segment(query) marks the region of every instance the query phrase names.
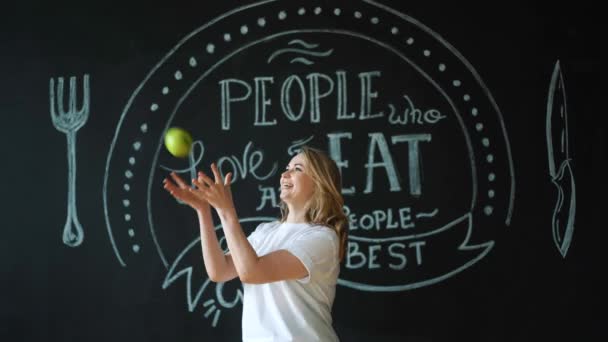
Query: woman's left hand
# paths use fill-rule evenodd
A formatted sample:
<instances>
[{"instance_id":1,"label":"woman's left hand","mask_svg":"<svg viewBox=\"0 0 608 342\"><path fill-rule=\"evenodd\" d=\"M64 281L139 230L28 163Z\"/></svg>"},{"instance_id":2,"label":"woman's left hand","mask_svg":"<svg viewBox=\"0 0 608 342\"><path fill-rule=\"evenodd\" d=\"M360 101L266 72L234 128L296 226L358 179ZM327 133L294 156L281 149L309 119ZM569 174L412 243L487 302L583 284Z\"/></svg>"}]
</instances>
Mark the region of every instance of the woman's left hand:
<instances>
[{"instance_id":1,"label":"woman's left hand","mask_svg":"<svg viewBox=\"0 0 608 342\"><path fill-rule=\"evenodd\" d=\"M211 168L214 176L213 180L200 170L198 173L198 178L192 182L201 190L201 193L208 203L212 206L219 212L234 209L234 204L231 192L230 185L232 178L232 173L228 173L223 180L215 163L212 163Z\"/></svg>"}]
</instances>

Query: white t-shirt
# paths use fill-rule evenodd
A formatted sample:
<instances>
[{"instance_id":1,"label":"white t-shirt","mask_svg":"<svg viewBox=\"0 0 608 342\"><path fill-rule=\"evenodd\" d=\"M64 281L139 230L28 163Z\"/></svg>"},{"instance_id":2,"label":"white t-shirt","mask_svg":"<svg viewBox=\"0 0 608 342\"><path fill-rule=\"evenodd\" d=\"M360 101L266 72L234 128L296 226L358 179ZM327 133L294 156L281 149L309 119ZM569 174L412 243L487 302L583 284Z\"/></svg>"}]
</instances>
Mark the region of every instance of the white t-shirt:
<instances>
[{"instance_id":1,"label":"white t-shirt","mask_svg":"<svg viewBox=\"0 0 608 342\"><path fill-rule=\"evenodd\" d=\"M319 341L326 342L339 341L333 328L331 311L335 296L335 290L340 269L339 260L339 244L337 234L330 228L308 224L281 223L276 221L261 224L247 237L259 257L282 248L288 251L299 259L308 271L308 276L301 279L275 282L263 284L243 284L244 291L242 323L243 327L242 336L244 342L306 342Z\"/></svg>"}]
</instances>

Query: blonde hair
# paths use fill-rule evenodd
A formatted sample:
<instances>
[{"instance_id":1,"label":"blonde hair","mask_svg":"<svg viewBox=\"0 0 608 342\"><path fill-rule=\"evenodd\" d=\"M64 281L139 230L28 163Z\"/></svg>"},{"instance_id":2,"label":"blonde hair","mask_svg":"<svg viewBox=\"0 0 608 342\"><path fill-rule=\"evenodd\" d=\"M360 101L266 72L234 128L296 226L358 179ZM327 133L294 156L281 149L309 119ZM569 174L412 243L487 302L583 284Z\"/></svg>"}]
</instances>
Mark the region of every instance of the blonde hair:
<instances>
[{"instance_id":1,"label":"blonde hair","mask_svg":"<svg viewBox=\"0 0 608 342\"><path fill-rule=\"evenodd\" d=\"M304 146L299 152L305 159L307 163L307 172L311 177L315 185L315 189L309 203L306 215L306 220L311 223L327 226L336 232L339 240L339 254L340 260L344 259L348 234L348 220L343 210L344 202L341 192L341 177L339 169L334 161L324 152L320 150L306 146ZM280 206L282 215L281 222L285 221L289 213L287 205L282 200Z\"/></svg>"}]
</instances>

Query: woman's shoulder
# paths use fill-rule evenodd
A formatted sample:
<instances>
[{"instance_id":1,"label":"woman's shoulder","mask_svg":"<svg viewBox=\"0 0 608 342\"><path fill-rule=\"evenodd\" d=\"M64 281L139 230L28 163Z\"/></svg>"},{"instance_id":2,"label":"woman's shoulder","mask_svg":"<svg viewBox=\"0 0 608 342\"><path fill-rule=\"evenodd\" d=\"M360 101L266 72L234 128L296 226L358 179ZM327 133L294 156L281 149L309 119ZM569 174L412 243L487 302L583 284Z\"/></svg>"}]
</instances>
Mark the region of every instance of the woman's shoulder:
<instances>
[{"instance_id":1,"label":"woman's shoulder","mask_svg":"<svg viewBox=\"0 0 608 342\"><path fill-rule=\"evenodd\" d=\"M320 251L333 251L333 252L337 259L339 248L339 238L335 230L328 226L321 224L309 224L306 228L301 230L298 234L294 234L293 240L301 243L305 243L312 247L316 252L314 253L320 253Z\"/></svg>"},{"instance_id":2,"label":"woman's shoulder","mask_svg":"<svg viewBox=\"0 0 608 342\"><path fill-rule=\"evenodd\" d=\"M333 239L337 239L337 235L336 230L328 226L321 224L311 223L306 227L305 232L305 234L311 234L316 236L328 238Z\"/></svg>"},{"instance_id":3,"label":"woman's shoulder","mask_svg":"<svg viewBox=\"0 0 608 342\"><path fill-rule=\"evenodd\" d=\"M269 221L260 223L255 230L261 232L270 230L278 228L280 225L281 224L279 220L275 220L273 221Z\"/></svg>"}]
</instances>

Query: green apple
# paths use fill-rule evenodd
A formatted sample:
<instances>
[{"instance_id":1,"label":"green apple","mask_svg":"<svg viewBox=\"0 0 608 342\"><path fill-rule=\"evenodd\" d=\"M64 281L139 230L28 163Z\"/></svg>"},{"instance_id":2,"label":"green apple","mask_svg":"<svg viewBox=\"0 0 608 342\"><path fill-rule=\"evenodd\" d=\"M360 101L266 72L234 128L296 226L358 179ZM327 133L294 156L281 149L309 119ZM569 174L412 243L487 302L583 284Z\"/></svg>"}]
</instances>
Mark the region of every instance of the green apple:
<instances>
[{"instance_id":1,"label":"green apple","mask_svg":"<svg viewBox=\"0 0 608 342\"><path fill-rule=\"evenodd\" d=\"M174 156L180 158L187 157L190 151L192 144L192 138L189 132L181 128L177 127L172 127L167 130L164 139L165 146L169 152Z\"/></svg>"}]
</instances>

